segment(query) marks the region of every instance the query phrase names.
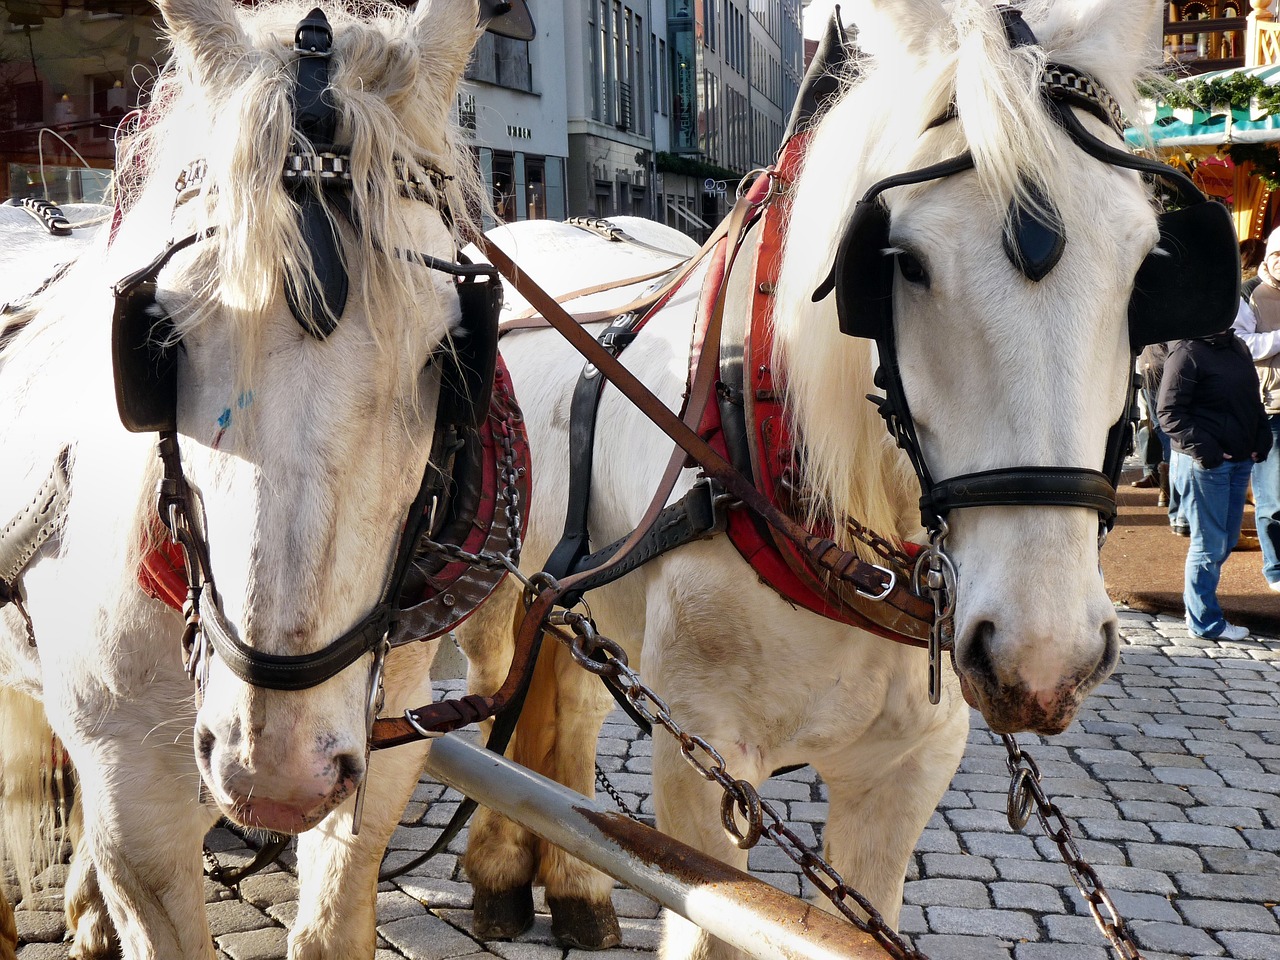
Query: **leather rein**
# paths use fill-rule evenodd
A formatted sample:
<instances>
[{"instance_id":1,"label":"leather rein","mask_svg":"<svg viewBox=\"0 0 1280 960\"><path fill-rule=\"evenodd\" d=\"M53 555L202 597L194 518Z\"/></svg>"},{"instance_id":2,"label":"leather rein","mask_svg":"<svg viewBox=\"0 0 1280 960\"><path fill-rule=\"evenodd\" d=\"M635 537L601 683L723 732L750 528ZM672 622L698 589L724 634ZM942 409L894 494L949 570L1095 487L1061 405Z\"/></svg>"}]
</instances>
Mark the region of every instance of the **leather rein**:
<instances>
[{"instance_id":1,"label":"leather rein","mask_svg":"<svg viewBox=\"0 0 1280 960\"><path fill-rule=\"evenodd\" d=\"M781 509L697 432L705 409L714 399L719 370L716 360L729 285L721 283L711 308L702 347L691 367L695 370L681 415L671 410L581 324L652 306L676 288L722 238L727 244L725 277L748 241L748 232L768 206L789 186L772 167L762 172L750 190L741 187L730 214L699 252L658 290L605 315L574 316L515 264L509 256L484 235L476 242L483 255L541 316L538 326L550 325L676 445L645 514L629 536L589 568L579 570L559 580L540 574L528 581L525 615L519 626L511 668L500 689L488 697L469 696L462 701L445 701L406 711L404 717L376 719L370 738L371 749L400 745L425 736L435 736L466 724L474 709L489 717L514 703L531 678L541 635L553 625L553 609L588 583L608 582L610 571L634 567L633 555L657 522L682 471L692 462L722 487L726 496L757 516L796 548L818 573L870 601L868 608L881 607L882 616L862 612L890 633L901 633L904 621L911 623L910 633L928 637L933 624L934 604L915 589L916 572L868 563L829 538L812 532ZM535 325L522 317L516 328Z\"/></svg>"}]
</instances>

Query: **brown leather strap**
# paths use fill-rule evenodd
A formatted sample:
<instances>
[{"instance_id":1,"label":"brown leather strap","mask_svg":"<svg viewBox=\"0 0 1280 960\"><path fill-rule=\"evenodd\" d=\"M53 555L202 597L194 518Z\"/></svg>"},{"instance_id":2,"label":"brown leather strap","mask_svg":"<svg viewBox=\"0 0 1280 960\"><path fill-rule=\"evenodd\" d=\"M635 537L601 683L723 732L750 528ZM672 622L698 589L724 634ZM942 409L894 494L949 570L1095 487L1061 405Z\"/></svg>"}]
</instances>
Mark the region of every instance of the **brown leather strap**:
<instances>
[{"instance_id":1,"label":"brown leather strap","mask_svg":"<svg viewBox=\"0 0 1280 960\"><path fill-rule=\"evenodd\" d=\"M571 314L561 309L561 315L569 316L580 325L612 320L625 314L643 312L662 302L684 283L702 261L730 231L729 218L725 218L715 229L697 252L681 264L676 272L660 287L618 307ZM532 307L524 313L500 324L500 334L519 329L544 328L552 323L541 308L530 301ZM578 297L642 281L652 277L642 276L612 283L599 285L599 289L587 288L558 297L553 301L558 305ZM492 244L486 237L483 244L476 244L485 252ZM528 298L526 292L512 279L512 285ZM661 276L671 271L666 270L652 276Z\"/></svg>"},{"instance_id":2,"label":"brown leather strap","mask_svg":"<svg viewBox=\"0 0 1280 960\"><path fill-rule=\"evenodd\" d=\"M928 622L933 614L931 603L913 594L906 583L889 582L886 571L840 549L832 541L815 535L776 508L729 463L587 333L556 302L519 269L505 253L485 237L480 239L480 249L524 297L591 363L596 366L609 381L700 465L706 474L720 481L729 493L800 547L818 567L866 594L883 597L883 601L911 617ZM718 343L723 304L723 293L717 302L705 339L708 344ZM691 417L701 412L694 401L700 399L692 392L686 410ZM705 377L713 377L715 365L699 364ZM729 218L731 222L742 205L751 206L748 201L739 201Z\"/></svg>"},{"instance_id":3,"label":"brown leather strap","mask_svg":"<svg viewBox=\"0 0 1280 960\"><path fill-rule=\"evenodd\" d=\"M688 262L688 258L680 259L664 268L643 274L600 283L577 289L557 296L557 302L563 304L573 300L583 298L607 291L626 287L668 275ZM542 320L540 326L547 325L535 309L531 308L501 324L502 328L526 320L535 319Z\"/></svg>"}]
</instances>

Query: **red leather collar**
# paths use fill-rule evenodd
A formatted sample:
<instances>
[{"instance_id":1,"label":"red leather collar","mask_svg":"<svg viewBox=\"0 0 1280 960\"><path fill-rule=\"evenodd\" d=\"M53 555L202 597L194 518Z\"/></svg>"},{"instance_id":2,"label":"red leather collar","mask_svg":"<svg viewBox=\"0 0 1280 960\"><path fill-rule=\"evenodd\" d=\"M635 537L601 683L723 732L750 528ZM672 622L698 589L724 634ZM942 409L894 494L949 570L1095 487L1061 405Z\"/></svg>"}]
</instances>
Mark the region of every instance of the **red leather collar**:
<instances>
[{"instance_id":1,"label":"red leather collar","mask_svg":"<svg viewBox=\"0 0 1280 960\"><path fill-rule=\"evenodd\" d=\"M803 157L808 135L800 134L791 139L770 176L758 179L755 188L763 199L765 190L778 190L767 206L757 233L751 316L743 346L745 423L755 486L780 509L804 522L788 505L790 498L784 495L794 464L793 436L783 408L786 372L774 368L772 328L769 319L780 267L784 230L790 211L789 189ZM896 641L923 646L923 638L902 635L872 622L830 591L813 588L821 579L816 571L803 580L796 569L811 570L802 554L788 543L774 538L746 510L730 510L727 531L730 541L766 584L789 602L820 615ZM721 455L729 456L719 404L711 402L704 412L699 432ZM719 270L710 269L701 301L694 343L700 343L718 285L724 282L722 249ZM922 549L914 543L900 545L912 557Z\"/></svg>"}]
</instances>

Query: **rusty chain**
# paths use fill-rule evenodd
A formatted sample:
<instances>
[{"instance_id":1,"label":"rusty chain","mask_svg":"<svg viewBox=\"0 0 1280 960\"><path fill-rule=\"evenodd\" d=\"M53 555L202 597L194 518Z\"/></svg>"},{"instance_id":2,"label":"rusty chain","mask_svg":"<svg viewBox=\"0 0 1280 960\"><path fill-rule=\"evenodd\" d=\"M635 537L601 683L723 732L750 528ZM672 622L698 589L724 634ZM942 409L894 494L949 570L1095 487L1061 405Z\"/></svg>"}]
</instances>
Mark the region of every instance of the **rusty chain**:
<instances>
[{"instance_id":1,"label":"rusty chain","mask_svg":"<svg viewBox=\"0 0 1280 960\"><path fill-rule=\"evenodd\" d=\"M1085 861L1059 808L1046 795L1041 784L1041 773L1033 758L1023 752L1013 736L1004 733L1001 737L1008 753L1007 764L1010 775L1007 816L1010 824L1015 830L1021 830L1034 812L1044 832L1056 845L1073 881L1086 902L1096 924L1117 954L1124 960L1144 960L1109 894L1092 865Z\"/></svg>"},{"instance_id":2,"label":"rusty chain","mask_svg":"<svg viewBox=\"0 0 1280 960\"><path fill-rule=\"evenodd\" d=\"M795 863L811 884L855 927L872 937L895 960L930 960L905 941L861 893L848 885L834 867L802 841L750 783L730 777L721 754L703 737L688 733L672 718L668 705L631 669L625 652L617 642L598 634L590 614L563 609L548 617L547 630L569 647L576 663L593 674L609 677L621 688L631 706L651 724L663 726L679 743L681 754L700 777L722 788L721 819L724 828L737 847L750 850L765 835ZM1002 734L1010 777L1007 816L1012 829L1021 830L1034 812L1045 834L1055 843L1098 928L1121 960L1144 960L1095 869L1083 857L1059 808L1044 794L1039 767L1011 736ZM558 585L545 571L528 577L519 569L521 506L512 426L504 419L501 426L502 457L498 465L512 545L505 553L473 552L423 537L421 547L474 566L507 570L524 585L526 606L539 591ZM847 531L888 561L909 567L915 562L891 542L853 520ZM626 815L635 816L597 768L598 779ZM746 822L745 832L738 824L739 814ZM568 627L573 633L568 637L558 627ZM861 917L849 900L866 916Z\"/></svg>"},{"instance_id":3,"label":"rusty chain","mask_svg":"<svg viewBox=\"0 0 1280 960\"><path fill-rule=\"evenodd\" d=\"M678 741L681 754L702 779L718 784L724 792L721 807L721 822L739 849L751 849L765 834L795 863L814 886L857 928L871 936L895 960L929 960L906 942L860 892L848 886L838 872L791 831L770 803L762 799L751 784L728 775L722 755L705 738L684 731L671 715L668 705L629 667L625 652L617 642L598 634L589 616L572 611L559 611L549 617L550 632L570 647L575 663L592 673L612 678L620 686L631 705L652 724L662 726ZM745 831L739 827L736 814L740 814L747 823ZM567 637L557 627L569 627L573 636ZM847 901L852 901L867 917L861 917Z\"/></svg>"}]
</instances>

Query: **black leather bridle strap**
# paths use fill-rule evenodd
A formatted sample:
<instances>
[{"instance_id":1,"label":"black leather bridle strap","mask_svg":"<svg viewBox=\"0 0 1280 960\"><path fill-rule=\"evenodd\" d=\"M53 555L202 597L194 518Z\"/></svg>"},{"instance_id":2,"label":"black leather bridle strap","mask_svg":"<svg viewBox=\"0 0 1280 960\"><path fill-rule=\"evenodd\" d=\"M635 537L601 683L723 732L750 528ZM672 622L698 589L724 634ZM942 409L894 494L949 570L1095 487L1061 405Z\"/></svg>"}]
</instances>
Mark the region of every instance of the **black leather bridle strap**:
<instances>
[{"instance_id":1,"label":"black leather bridle strap","mask_svg":"<svg viewBox=\"0 0 1280 960\"><path fill-rule=\"evenodd\" d=\"M1085 507L1096 511L1105 519L1115 515L1115 489L1110 479L1102 472L1086 468L1060 467L1018 467L982 471L953 477L938 483L921 498L921 508L942 515L955 508L989 506L1048 506Z\"/></svg>"},{"instance_id":2,"label":"black leather bridle strap","mask_svg":"<svg viewBox=\"0 0 1280 960\"><path fill-rule=\"evenodd\" d=\"M381 603L361 622L318 652L304 655L278 655L257 651L233 636L232 629L223 616L219 603L204 604L201 614L201 625L213 648L228 667L239 679L253 686L277 690L303 690L316 686L333 677L377 646L387 632L390 620L390 609Z\"/></svg>"}]
</instances>

